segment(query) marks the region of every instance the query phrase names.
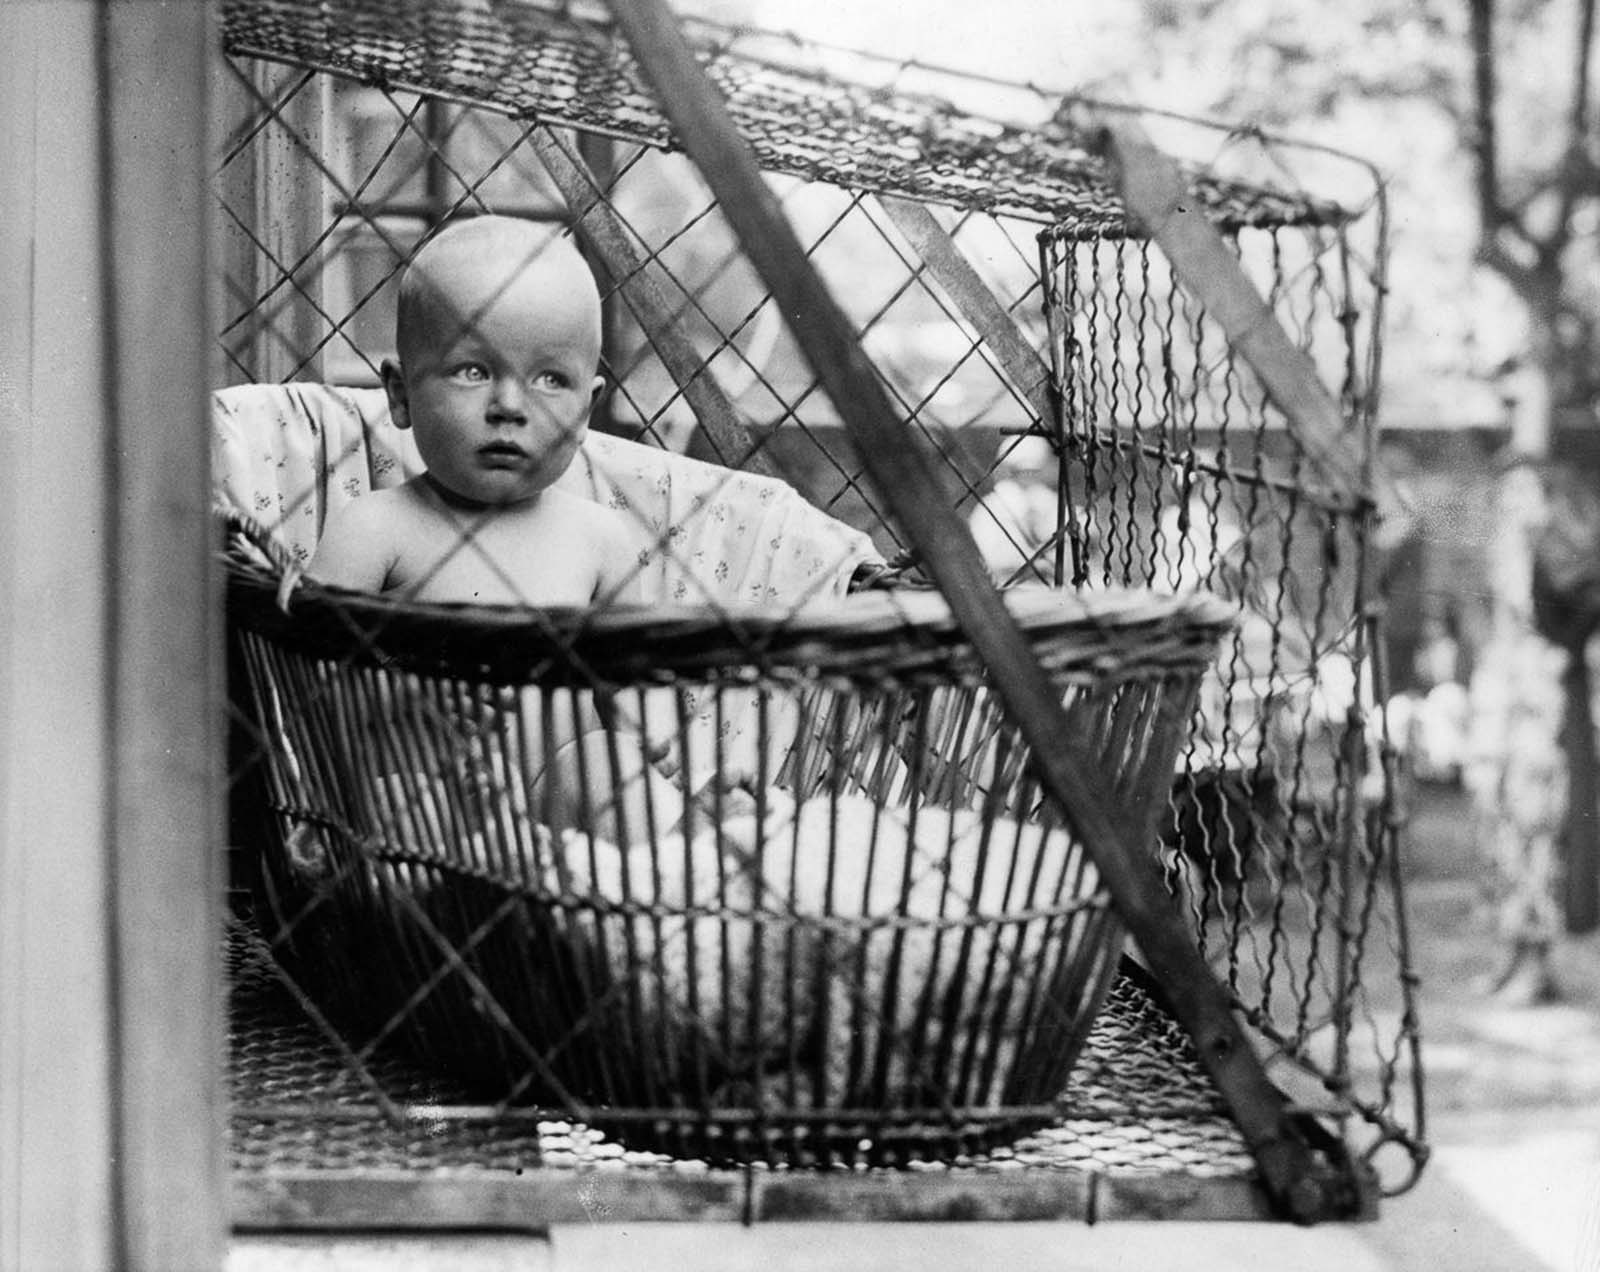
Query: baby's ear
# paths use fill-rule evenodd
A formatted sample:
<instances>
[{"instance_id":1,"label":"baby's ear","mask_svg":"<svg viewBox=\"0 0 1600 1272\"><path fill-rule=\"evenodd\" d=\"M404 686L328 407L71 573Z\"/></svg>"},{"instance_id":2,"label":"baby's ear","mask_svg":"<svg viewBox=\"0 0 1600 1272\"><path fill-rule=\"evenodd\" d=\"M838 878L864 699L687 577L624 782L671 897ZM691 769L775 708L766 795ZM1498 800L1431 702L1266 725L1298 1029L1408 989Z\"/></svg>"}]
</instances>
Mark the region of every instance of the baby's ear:
<instances>
[{"instance_id":1,"label":"baby's ear","mask_svg":"<svg viewBox=\"0 0 1600 1272\"><path fill-rule=\"evenodd\" d=\"M391 418L397 428L404 430L410 427L408 402L403 374L397 362L391 359L385 359L380 366L381 381L387 397Z\"/></svg>"},{"instance_id":2,"label":"baby's ear","mask_svg":"<svg viewBox=\"0 0 1600 1272\"><path fill-rule=\"evenodd\" d=\"M601 374L596 374L592 380L591 391L591 409L598 401L606 386L606 377Z\"/></svg>"}]
</instances>

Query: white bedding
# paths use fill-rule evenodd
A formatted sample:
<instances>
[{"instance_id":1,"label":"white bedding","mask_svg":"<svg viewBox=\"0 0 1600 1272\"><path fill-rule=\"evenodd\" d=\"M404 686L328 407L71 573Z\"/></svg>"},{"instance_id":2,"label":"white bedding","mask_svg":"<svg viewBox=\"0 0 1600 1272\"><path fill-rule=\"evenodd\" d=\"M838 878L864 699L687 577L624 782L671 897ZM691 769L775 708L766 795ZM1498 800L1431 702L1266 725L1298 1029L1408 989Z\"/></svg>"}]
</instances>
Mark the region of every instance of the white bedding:
<instances>
[{"instance_id":1,"label":"white bedding","mask_svg":"<svg viewBox=\"0 0 1600 1272\"><path fill-rule=\"evenodd\" d=\"M934 1070L940 1033L955 1041L941 1063L1010 1068L1027 1019L1039 1012L1086 1013L1099 986L1094 975L1052 1008L1039 1001L1065 956L1100 929L1096 874L1066 832L998 818L986 829L978 813L921 808L914 817L858 796L818 797L797 804L776 791L760 836L753 814L735 815L716 827L691 810L688 838L677 832L627 850L579 831L567 831L542 880L572 902L558 908L574 942L603 945L619 982L638 966L636 1009L673 1042L686 1070L697 1047L720 1082L719 1098L734 1098L759 1076L794 1070L809 1074L805 1090L772 1090L781 1103L847 1103L916 1102L951 1076ZM1027 1060L1064 1081L1071 1051L1057 1040ZM870 1089L878 1050L887 1054L878 1094ZM994 1087L990 1100L1044 1099ZM1085 905L1071 920L1040 914ZM976 1037L990 1040L968 1057L965 1044ZM864 1058L851 1082L851 1049ZM911 1059L919 1036L923 1059Z\"/></svg>"}]
</instances>

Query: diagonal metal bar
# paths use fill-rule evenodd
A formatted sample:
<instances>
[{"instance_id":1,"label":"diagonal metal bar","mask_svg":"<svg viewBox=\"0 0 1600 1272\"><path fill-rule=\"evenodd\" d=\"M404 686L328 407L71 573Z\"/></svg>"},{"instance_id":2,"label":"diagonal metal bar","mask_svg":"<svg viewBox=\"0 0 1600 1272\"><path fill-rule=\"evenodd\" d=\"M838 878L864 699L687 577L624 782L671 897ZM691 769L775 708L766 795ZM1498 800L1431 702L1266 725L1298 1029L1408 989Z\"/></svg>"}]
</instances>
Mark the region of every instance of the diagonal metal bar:
<instances>
[{"instance_id":1,"label":"diagonal metal bar","mask_svg":"<svg viewBox=\"0 0 1600 1272\"><path fill-rule=\"evenodd\" d=\"M1049 366L1022 333L1014 317L996 297L925 204L887 195L879 197L878 204L920 257L961 314L998 358L1005 374L1040 421L1052 419Z\"/></svg>"},{"instance_id":2,"label":"diagonal metal bar","mask_svg":"<svg viewBox=\"0 0 1600 1272\"><path fill-rule=\"evenodd\" d=\"M1221 324L1229 343L1255 373L1328 488L1355 508L1369 503L1381 493L1382 476L1371 472L1346 428L1342 409L1323 385L1308 354L1295 346L1201 209L1175 161L1154 146L1135 123L1120 121L1104 125L1098 139L1130 214L1164 251L1181 282Z\"/></svg>"},{"instance_id":3,"label":"diagonal metal bar","mask_svg":"<svg viewBox=\"0 0 1600 1272\"><path fill-rule=\"evenodd\" d=\"M975 352L995 374L997 383L989 398L969 411L969 420L980 420L1007 398L1042 421L1049 418L1039 412L1038 405L1048 404L1048 397L1022 391L1010 377L1006 359L998 352L1003 346L1015 355L1017 373L1025 378L1037 368L1039 374L1048 376L1048 367L1029 343L1016 316L1025 300L1041 290L1037 277L1025 295L1004 304L991 285L980 278L955 241L959 226L949 230L930 217L933 235L949 244L952 268L935 270L906 227L896 225L907 244L898 243L869 208L865 209L866 219L905 266L915 272L927 295L953 323L970 325L976 333L971 347L956 366L958 370ZM975 283L978 290L969 298L953 296L958 287L970 287ZM879 213L888 217L884 196L878 198ZM901 200L908 208L925 211L925 205ZM913 211L907 225L919 226L923 224ZM938 288L928 285L929 277L941 284ZM1014 339L1021 341L1021 348L1014 347ZM1032 352L1032 364L1025 354Z\"/></svg>"},{"instance_id":4,"label":"diagonal metal bar","mask_svg":"<svg viewBox=\"0 0 1600 1272\"><path fill-rule=\"evenodd\" d=\"M793 330L870 466L875 480L988 667L1010 715L1030 745L1039 776L1096 862L1124 921L1162 982L1253 1154L1266 1192L1287 1216L1306 1223L1351 1212L1351 1185L1321 1127L1294 1116L1284 1095L1269 1081L1232 1012L1230 996L1208 970L1167 897L1152 855L1145 850L1155 831L1156 800L1130 821L1111 806L1100 758L1083 753L1050 682L990 580L966 524L941 501L931 461L923 448L911 444L842 311L812 266L738 129L663 0L637 0L613 7L617 22L685 148L717 196L747 253L793 324Z\"/></svg>"},{"instance_id":5,"label":"diagonal metal bar","mask_svg":"<svg viewBox=\"0 0 1600 1272\"><path fill-rule=\"evenodd\" d=\"M577 233L600 261L705 430L724 463L766 476L781 476L752 437L733 404L717 382L709 365L700 358L672 318L672 310L647 263L633 246L616 214L604 198L598 182L581 157L565 148L548 128L536 129L530 142L569 206Z\"/></svg>"}]
</instances>

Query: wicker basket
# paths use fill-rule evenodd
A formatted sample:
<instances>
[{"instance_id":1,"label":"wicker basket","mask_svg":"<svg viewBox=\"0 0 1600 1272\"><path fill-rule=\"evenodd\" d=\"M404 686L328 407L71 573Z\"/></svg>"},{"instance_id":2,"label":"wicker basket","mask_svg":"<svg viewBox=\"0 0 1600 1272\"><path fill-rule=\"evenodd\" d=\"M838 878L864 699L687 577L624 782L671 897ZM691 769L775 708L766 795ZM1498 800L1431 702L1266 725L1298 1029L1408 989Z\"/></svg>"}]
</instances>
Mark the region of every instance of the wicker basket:
<instances>
[{"instance_id":1,"label":"wicker basket","mask_svg":"<svg viewBox=\"0 0 1600 1272\"><path fill-rule=\"evenodd\" d=\"M488 1103L547 1106L639 1145L717 1162L896 1163L981 1149L1048 1121L1117 962L1122 932L1089 858L1034 782L1022 743L985 687L981 665L936 594L871 594L801 614L760 611L538 612L401 604L304 588L285 613L274 576L234 563L228 587L240 706L260 741L267 813L256 916L280 960L361 1059L392 1042L476 1085ZM1229 617L1218 603L1132 594L1084 597L1041 591L1012 594L1009 602L1132 818L1165 793L1198 680Z\"/></svg>"}]
</instances>

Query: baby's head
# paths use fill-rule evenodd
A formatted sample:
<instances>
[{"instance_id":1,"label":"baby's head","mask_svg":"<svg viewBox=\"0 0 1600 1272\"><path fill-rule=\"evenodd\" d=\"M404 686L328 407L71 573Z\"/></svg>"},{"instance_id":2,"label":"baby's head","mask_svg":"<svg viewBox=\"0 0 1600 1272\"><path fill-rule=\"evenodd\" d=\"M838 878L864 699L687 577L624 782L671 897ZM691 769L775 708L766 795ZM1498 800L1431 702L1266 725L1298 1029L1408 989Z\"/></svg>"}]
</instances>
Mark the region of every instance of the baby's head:
<instances>
[{"instance_id":1,"label":"baby's head","mask_svg":"<svg viewBox=\"0 0 1600 1272\"><path fill-rule=\"evenodd\" d=\"M450 225L423 245L401 278L398 301L396 362L386 361L381 371L396 425L414 430L420 454L435 485L468 503L498 505L530 499L555 481L569 466L586 429L589 410L601 382L597 375L601 338L600 301L592 274L569 240L547 226L507 217L486 216Z\"/></svg>"}]
</instances>

